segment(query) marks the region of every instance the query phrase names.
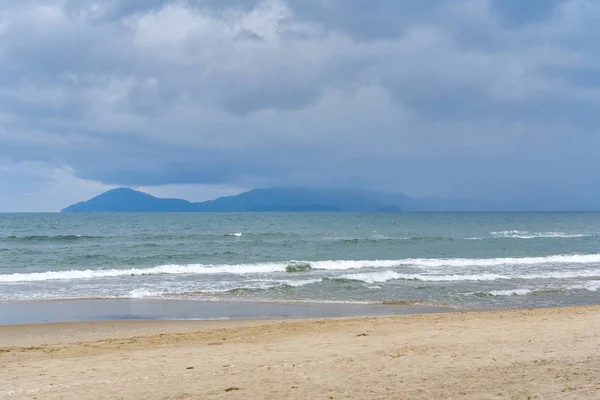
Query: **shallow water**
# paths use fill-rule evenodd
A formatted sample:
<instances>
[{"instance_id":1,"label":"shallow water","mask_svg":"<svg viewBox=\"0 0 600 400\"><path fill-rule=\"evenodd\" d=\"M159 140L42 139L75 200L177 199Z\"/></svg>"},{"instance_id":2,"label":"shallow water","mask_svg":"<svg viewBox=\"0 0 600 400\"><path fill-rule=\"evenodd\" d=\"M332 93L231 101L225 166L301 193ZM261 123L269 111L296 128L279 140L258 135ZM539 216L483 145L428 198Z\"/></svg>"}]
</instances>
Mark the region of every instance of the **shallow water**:
<instances>
[{"instance_id":1,"label":"shallow water","mask_svg":"<svg viewBox=\"0 0 600 400\"><path fill-rule=\"evenodd\" d=\"M228 300L264 300L337 303L372 303L404 301L464 308L481 307L498 308L598 304L600 297L600 213L524 213L268 214L24 214L0 215L0 301L103 298L138 298Z\"/></svg>"}]
</instances>

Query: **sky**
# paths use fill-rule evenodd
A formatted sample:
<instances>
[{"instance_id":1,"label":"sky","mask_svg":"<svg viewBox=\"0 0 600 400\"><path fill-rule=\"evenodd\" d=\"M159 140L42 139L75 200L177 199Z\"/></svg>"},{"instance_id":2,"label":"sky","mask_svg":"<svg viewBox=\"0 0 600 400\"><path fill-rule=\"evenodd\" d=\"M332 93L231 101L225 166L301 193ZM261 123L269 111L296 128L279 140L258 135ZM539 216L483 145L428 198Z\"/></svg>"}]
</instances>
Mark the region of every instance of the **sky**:
<instances>
[{"instance_id":1,"label":"sky","mask_svg":"<svg viewBox=\"0 0 600 400\"><path fill-rule=\"evenodd\" d=\"M158 196L180 197L197 202L258 187L349 187L426 196L517 201L560 209L600 208L600 51L600 1L593 0L155 0L0 0L0 212L54 211L118 186L135 187Z\"/></svg>"}]
</instances>

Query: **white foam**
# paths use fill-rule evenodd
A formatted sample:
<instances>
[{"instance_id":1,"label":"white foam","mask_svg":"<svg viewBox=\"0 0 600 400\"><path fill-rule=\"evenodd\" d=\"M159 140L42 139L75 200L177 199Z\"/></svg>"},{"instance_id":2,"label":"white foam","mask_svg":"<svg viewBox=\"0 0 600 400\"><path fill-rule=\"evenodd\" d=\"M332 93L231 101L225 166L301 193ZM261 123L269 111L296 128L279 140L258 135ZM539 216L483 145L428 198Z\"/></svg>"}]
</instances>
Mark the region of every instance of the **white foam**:
<instances>
[{"instance_id":1,"label":"white foam","mask_svg":"<svg viewBox=\"0 0 600 400\"><path fill-rule=\"evenodd\" d=\"M145 289L133 289L128 293L127 297L132 299L153 298L155 297L159 297L163 294L158 292Z\"/></svg>"},{"instance_id":2,"label":"white foam","mask_svg":"<svg viewBox=\"0 0 600 400\"><path fill-rule=\"evenodd\" d=\"M277 287L282 286L299 287L303 286L322 282L322 279L307 279L303 280L267 280L261 281L260 286L261 289L268 289Z\"/></svg>"},{"instance_id":3,"label":"white foam","mask_svg":"<svg viewBox=\"0 0 600 400\"><path fill-rule=\"evenodd\" d=\"M312 269L325 270L343 270L367 268L387 268L402 265L403 261L401 260L336 260L334 261L323 261L309 262Z\"/></svg>"},{"instance_id":4,"label":"white foam","mask_svg":"<svg viewBox=\"0 0 600 400\"><path fill-rule=\"evenodd\" d=\"M591 281L587 281L581 282L577 284L564 286L564 285L553 286L542 288L531 289L527 289L521 288L522 289L502 290L494 290L484 293L494 296L513 296L526 295L537 292L547 290L585 290L593 292L600 290L600 280L595 280Z\"/></svg>"},{"instance_id":5,"label":"white foam","mask_svg":"<svg viewBox=\"0 0 600 400\"><path fill-rule=\"evenodd\" d=\"M570 290L585 290L593 292L600 290L600 280L596 280L594 281L590 281L575 285L572 285L567 288Z\"/></svg>"},{"instance_id":6,"label":"white foam","mask_svg":"<svg viewBox=\"0 0 600 400\"><path fill-rule=\"evenodd\" d=\"M303 279L301 280L269 280L265 281L267 285L264 289L269 289L273 287L281 286L282 285L294 287L298 287L302 286L311 285L315 283L319 283L323 281L323 279Z\"/></svg>"},{"instance_id":7,"label":"white foam","mask_svg":"<svg viewBox=\"0 0 600 400\"><path fill-rule=\"evenodd\" d=\"M507 230L509 231L491 232L489 234L495 237L508 238L526 239L545 238L580 238L593 236L589 234L579 234L560 232L556 231L546 232L533 232L514 230Z\"/></svg>"},{"instance_id":8,"label":"white foam","mask_svg":"<svg viewBox=\"0 0 600 400\"><path fill-rule=\"evenodd\" d=\"M239 232L234 232L236 233L232 233L225 235L227 236L242 237L243 235L243 233Z\"/></svg>"},{"instance_id":9,"label":"white foam","mask_svg":"<svg viewBox=\"0 0 600 400\"><path fill-rule=\"evenodd\" d=\"M382 271L384 272L367 273L363 273L349 274L343 275L339 278L360 281L371 284L378 283L382 283L387 282L392 280L403 279L404 275L397 273L393 271Z\"/></svg>"},{"instance_id":10,"label":"white foam","mask_svg":"<svg viewBox=\"0 0 600 400\"><path fill-rule=\"evenodd\" d=\"M341 278L346 279L362 281L368 283L381 283L396 280L411 280L437 282L466 281L490 281L502 279L511 279L511 277L497 274L484 274L462 275L436 275L414 274L404 274L391 271L384 271L386 272L365 273L349 274L341 276Z\"/></svg>"},{"instance_id":11,"label":"white foam","mask_svg":"<svg viewBox=\"0 0 600 400\"><path fill-rule=\"evenodd\" d=\"M527 295L532 293L534 292L530 289L512 289L508 290L494 290L487 292L486 293L492 296L520 296Z\"/></svg>"},{"instance_id":12,"label":"white foam","mask_svg":"<svg viewBox=\"0 0 600 400\"><path fill-rule=\"evenodd\" d=\"M213 274L248 274L278 272L284 272L288 263L260 263L258 264L250 264L228 265L213 266L201 264L179 265L166 265L143 269L133 269L81 270L57 271L51 271L31 273L18 273L7 275L0 275L0 282L18 282L37 281L58 280L91 279L126 276L159 275L167 275L190 274L202 275Z\"/></svg>"},{"instance_id":13,"label":"white foam","mask_svg":"<svg viewBox=\"0 0 600 400\"><path fill-rule=\"evenodd\" d=\"M407 265L426 268L449 267L469 267L473 266L482 267L508 265L506 266L525 265L539 265L562 264L589 264L600 263L600 254L591 254L587 255L574 254L570 255L557 255L542 257L503 258L477 259L460 258L448 259L409 259L397 261L398 265Z\"/></svg>"},{"instance_id":14,"label":"white foam","mask_svg":"<svg viewBox=\"0 0 600 400\"><path fill-rule=\"evenodd\" d=\"M507 274L482 273L478 274L454 274L450 275L420 274L404 274L391 271L368 273L349 274L341 276L341 278L355 280L359 280L368 283L379 283L394 280L412 280L434 282L484 281L509 280L519 279L523 280L544 279L562 279L575 278L600 277L600 269L592 270L564 271L557 271L540 273L507 275Z\"/></svg>"},{"instance_id":15,"label":"white foam","mask_svg":"<svg viewBox=\"0 0 600 400\"><path fill-rule=\"evenodd\" d=\"M382 240L380 241L393 240L408 240L412 238L406 237L401 237L387 236L380 234L375 233L371 236L358 236L354 237L350 236L337 236L325 237L324 240L339 241L375 241Z\"/></svg>"},{"instance_id":16,"label":"white foam","mask_svg":"<svg viewBox=\"0 0 600 400\"><path fill-rule=\"evenodd\" d=\"M308 280L304 280L290 281L292 280L281 282L284 284L293 287L298 287L313 284L322 282L322 279L310 279Z\"/></svg>"},{"instance_id":17,"label":"white foam","mask_svg":"<svg viewBox=\"0 0 600 400\"><path fill-rule=\"evenodd\" d=\"M322 279L291 280L265 279L267 280L259 280L247 282L230 282L226 285L222 285L219 287L206 287L201 289L193 290L193 293L213 294L226 293L235 290L265 290L283 287L283 286L294 287L299 287L322 282ZM179 295L186 295L185 290L179 293Z\"/></svg>"},{"instance_id":18,"label":"white foam","mask_svg":"<svg viewBox=\"0 0 600 400\"><path fill-rule=\"evenodd\" d=\"M258 274L264 274L286 272L289 262L281 262L246 264L216 265L199 264L179 265L165 265L149 268L135 268L123 269L51 271L27 273L17 273L0 275L0 283L28 282L58 280L95 279L126 276L157 275L179 275ZM453 270L460 267L480 267L538 265L575 265L596 264L600 267L600 254L580 255L559 255L540 257L473 259L415 259L393 260L344 260L307 262L315 270L348 270L370 268L415 267L427 270L450 266ZM458 280L462 276L466 280L479 280L512 279L501 275L487 274L480 275L448 275L448 277L427 275L405 275L417 277L403 279L418 279L422 276L426 279L449 280ZM559 277L597 276L597 270L591 271L572 271L548 273L547 275L555 274ZM540 274L536 277L554 277Z\"/></svg>"}]
</instances>

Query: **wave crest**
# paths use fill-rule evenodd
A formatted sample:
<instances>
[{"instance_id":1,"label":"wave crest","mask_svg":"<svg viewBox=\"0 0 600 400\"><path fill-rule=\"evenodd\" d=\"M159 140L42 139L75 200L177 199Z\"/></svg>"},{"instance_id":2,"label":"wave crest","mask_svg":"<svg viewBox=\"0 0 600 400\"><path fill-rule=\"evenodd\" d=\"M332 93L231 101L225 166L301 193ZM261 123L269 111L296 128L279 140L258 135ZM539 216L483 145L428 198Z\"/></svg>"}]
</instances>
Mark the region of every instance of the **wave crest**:
<instances>
[{"instance_id":1,"label":"wave crest","mask_svg":"<svg viewBox=\"0 0 600 400\"><path fill-rule=\"evenodd\" d=\"M490 232L491 236L499 238L531 239L542 238L579 238L590 237L594 235L592 235L585 233L568 233L556 231L544 232L533 232L514 230L507 230L509 231Z\"/></svg>"},{"instance_id":2,"label":"wave crest","mask_svg":"<svg viewBox=\"0 0 600 400\"><path fill-rule=\"evenodd\" d=\"M426 270L447 267L453 269L461 267L529 266L536 265L600 265L600 254L576 255L558 255L542 257L475 259L414 259L392 260L348 260L269 262L265 263L220 265L199 264L177 265L165 265L148 268L96 269L18 273L0 275L0 283L58 280L89 279L126 276L159 275L180 275L262 274L293 272L299 273L314 270L343 271L347 270L408 267ZM571 270L525 275L506 275L487 273L459 275L403 274L392 271L400 279L440 281L517 279L586 277L600 276L600 269L592 270Z\"/></svg>"},{"instance_id":3,"label":"wave crest","mask_svg":"<svg viewBox=\"0 0 600 400\"><path fill-rule=\"evenodd\" d=\"M7 241L30 242L56 242L73 241L82 240L103 239L102 236L76 235L29 235L27 236L9 236L2 238Z\"/></svg>"},{"instance_id":4,"label":"wave crest","mask_svg":"<svg viewBox=\"0 0 600 400\"><path fill-rule=\"evenodd\" d=\"M286 268L286 272L293 273L310 271L312 268L310 263L306 262L299 262L293 261L288 264Z\"/></svg>"}]
</instances>

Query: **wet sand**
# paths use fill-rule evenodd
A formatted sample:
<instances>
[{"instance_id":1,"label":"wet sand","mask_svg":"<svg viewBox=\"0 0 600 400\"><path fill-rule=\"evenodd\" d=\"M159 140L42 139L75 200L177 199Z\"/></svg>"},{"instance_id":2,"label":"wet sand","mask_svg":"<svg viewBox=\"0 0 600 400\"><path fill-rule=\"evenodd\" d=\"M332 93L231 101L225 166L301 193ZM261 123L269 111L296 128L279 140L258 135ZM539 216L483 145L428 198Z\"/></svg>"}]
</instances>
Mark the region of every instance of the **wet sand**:
<instances>
[{"instance_id":1,"label":"wet sand","mask_svg":"<svg viewBox=\"0 0 600 400\"><path fill-rule=\"evenodd\" d=\"M0 326L0 398L7 399L289 399L600 399L600 306L574 308L479 312L336 319L198 321L122 321L36 324Z\"/></svg>"},{"instance_id":2,"label":"wet sand","mask_svg":"<svg viewBox=\"0 0 600 400\"><path fill-rule=\"evenodd\" d=\"M79 322L109 320L212 320L278 318L321 318L377 316L436 313L452 311L452 308L404 303L366 304L357 303L271 302L236 301L167 300L163 299L78 299L70 300L11 302L0 303L0 325L54 322Z\"/></svg>"}]
</instances>

